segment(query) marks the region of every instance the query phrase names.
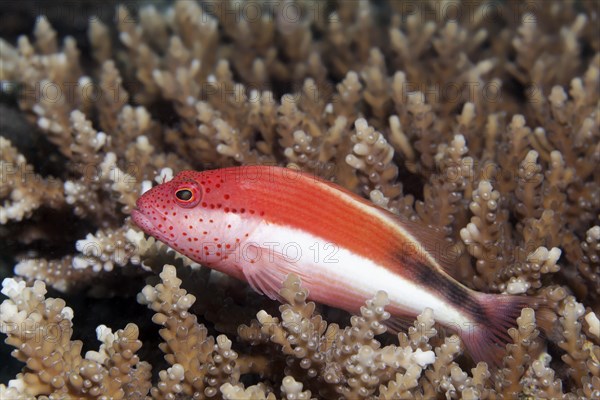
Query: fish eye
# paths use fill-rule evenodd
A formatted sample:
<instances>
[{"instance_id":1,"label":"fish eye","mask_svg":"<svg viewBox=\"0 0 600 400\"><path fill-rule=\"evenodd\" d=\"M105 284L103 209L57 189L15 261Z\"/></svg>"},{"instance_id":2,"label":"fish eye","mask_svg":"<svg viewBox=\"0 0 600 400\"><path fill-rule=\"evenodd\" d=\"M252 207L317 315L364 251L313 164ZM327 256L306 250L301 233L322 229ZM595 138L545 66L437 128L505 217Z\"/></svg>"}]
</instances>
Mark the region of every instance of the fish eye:
<instances>
[{"instance_id":1,"label":"fish eye","mask_svg":"<svg viewBox=\"0 0 600 400\"><path fill-rule=\"evenodd\" d=\"M191 190L187 189L183 188L185 189L181 189L177 190L176 194L175 194L178 199L182 201L191 201L193 194Z\"/></svg>"},{"instance_id":2,"label":"fish eye","mask_svg":"<svg viewBox=\"0 0 600 400\"><path fill-rule=\"evenodd\" d=\"M181 206L186 208L190 208L195 206L200 200L201 196L201 190L195 182L184 182L175 188L173 193L175 202Z\"/></svg>"}]
</instances>

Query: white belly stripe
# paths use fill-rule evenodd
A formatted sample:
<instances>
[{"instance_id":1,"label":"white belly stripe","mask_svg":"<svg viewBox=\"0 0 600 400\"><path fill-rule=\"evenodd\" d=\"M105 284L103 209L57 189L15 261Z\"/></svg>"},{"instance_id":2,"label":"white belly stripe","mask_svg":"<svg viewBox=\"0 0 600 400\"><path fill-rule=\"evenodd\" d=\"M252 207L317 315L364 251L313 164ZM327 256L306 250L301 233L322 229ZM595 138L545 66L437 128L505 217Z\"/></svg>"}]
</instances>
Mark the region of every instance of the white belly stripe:
<instances>
[{"instance_id":1,"label":"white belly stripe","mask_svg":"<svg viewBox=\"0 0 600 400\"><path fill-rule=\"evenodd\" d=\"M412 282L365 258L333 243L328 243L323 239L294 228L269 223L259 225L249 237L249 241L283 254L286 259L294 263L301 269L311 276L319 276L330 281L339 282L352 288L358 297L365 296L370 299L378 290L386 291L391 303L415 315L420 313L426 306L433 309L436 320L446 325L463 326L470 321L460 311L449 305L443 300L416 285ZM320 299L315 297L315 301L327 304L327 298ZM312 294L317 292L308 287Z\"/></svg>"}]
</instances>

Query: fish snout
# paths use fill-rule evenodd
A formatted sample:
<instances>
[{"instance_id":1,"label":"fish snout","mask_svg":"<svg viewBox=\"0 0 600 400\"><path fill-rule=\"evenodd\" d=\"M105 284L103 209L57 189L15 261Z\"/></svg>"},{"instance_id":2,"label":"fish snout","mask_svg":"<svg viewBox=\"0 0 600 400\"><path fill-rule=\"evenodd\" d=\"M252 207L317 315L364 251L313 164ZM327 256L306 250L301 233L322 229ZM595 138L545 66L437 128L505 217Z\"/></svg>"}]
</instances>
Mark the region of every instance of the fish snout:
<instances>
[{"instance_id":1,"label":"fish snout","mask_svg":"<svg viewBox=\"0 0 600 400\"><path fill-rule=\"evenodd\" d=\"M131 217L134 223L147 234L152 235L156 232L156 228L152 223L149 217L142 211L139 206L131 211Z\"/></svg>"},{"instance_id":2,"label":"fish snout","mask_svg":"<svg viewBox=\"0 0 600 400\"><path fill-rule=\"evenodd\" d=\"M136 206L131 213L131 217L134 223L145 232L150 235L155 235L158 230L154 223L152 221L157 219L158 213L156 209L152 203L152 199L149 199L147 196L143 195L136 200Z\"/></svg>"}]
</instances>

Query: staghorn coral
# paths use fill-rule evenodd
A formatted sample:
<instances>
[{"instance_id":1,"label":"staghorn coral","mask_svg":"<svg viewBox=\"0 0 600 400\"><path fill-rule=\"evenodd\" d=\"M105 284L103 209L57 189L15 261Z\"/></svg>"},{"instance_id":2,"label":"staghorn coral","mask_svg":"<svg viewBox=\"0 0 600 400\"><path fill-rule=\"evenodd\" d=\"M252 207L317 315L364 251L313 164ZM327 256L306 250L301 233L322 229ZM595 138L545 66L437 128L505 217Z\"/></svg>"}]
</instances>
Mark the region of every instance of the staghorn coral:
<instances>
[{"instance_id":1,"label":"staghorn coral","mask_svg":"<svg viewBox=\"0 0 600 400\"><path fill-rule=\"evenodd\" d=\"M159 399L181 396L192 398L273 398L277 392L285 398L311 398L313 392L320 398L372 398L376 390L380 399L393 399L401 397L431 398L442 392L447 397L495 398L491 388L494 381L498 392L509 398L520 392L533 395L545 394L551 396L563 394L560 381L553 381L554 371L547 366L551 356L545 354L535 360L541 349L533 311L525 308L518 322L520 328L509 331L514 343L508 345L504 365L493 381L485 363L480 363L467 374L456 361L461 352L461 340L455 335L446 337L439 346L432 346L431 341L436 335L432 309L425 310L408 332L398 334L398 343L384 346L374 337L385 332L387 295L381 291L361 309L361 316L352 316L350 325L342 330L337 324L328 324L315 311L315 303L306 302L307 292L297 277L290 274L279 294L288 303L279 307L280 317L273 317L262 309L250 326L240 325L237 342L247 353L235 351L229 338L222 334L215 338L190 310L197 299L183 288L174 266L166 264L160 275L161 282L154 286L148 285L138 294L138 301L154 311L153 322L160 326L161 349L169 366L158 373L158 382L152 387L149 364L134 354L141 348L136 324L132 324L114 333L104 325L97 327L97 337L103 343L97 351L88 351L83 359L80 355L81 341L71 341L73 311L60 299L46 298L45 283L36 280L32 288L11 278L3 282L3 293L10 298L2 303L2 325L8 344L18 348L13 355L28 364L21 374L7 386L0 385L0 390L15 397L42 394L53 396L63 395L90 398L133 396L139 398L149 395ZM599 369L597 358L600 347L591 343L581 351L572 342L580 331L581 307L571 297L564 300L562 323L565 329L563 344L569 364L587 362L587 370L572 371L585 375L580 395L598 390L593 374ZM266 382L245 387L240 377L259 370ZM270 360L264 354L283 353L282 368L269 367ZM60 365L61 370L47 370L45 365ZM60 336L48 335L51 329L59 329ZM279 388L267 382L282 382ZM294 375L303 377L297 382ZM311 386L315 391L302 389ZM257 346L266 346L258 352Z\"/></svg>"},{"instance_id":2,"label":"staghorn coral","mask_svg":"<svg viewBox=\"0 0 600 400\"><path fill-rule=\"evenodd\" d=\"M596 1L529 3L525 8L518 2L340 2L293 1L236 3L182 0L173 5L119 6L114 13L115 29L109 26L113 10L88 19L87 36L65 37L63 23L51 13L0 42L1 105L28 122L28 129L0 121L0 261L16 274L6 282L1 317L8 345L32 344L27 324L35 322L36 333L60 321L62 346L20 346L13 355L27 365L14 382L0 386L0 397L26 398L31 396L157 398L208 396L220 398L425 398L598 397L600 393L598 317L600 310L599 230L600 222L600 173L595 166L600 158L600 41L595 30L600 12ZM290 278L280 296L288 302L280 308L232 279L204 269L133 227L127 218L139 194L186 168L203 169L254 163L286 165L329 179L412 221L435 229L457 255L453 276L476 290L538 296L551 310L542 319L555 323L542 342L532 310L523 310L500 368L470 363L457 336L436 327L430 310L426 310L407 331L401 327L397 340L385 334L385 294L377 294L349 324L337 311L307 303L300 281ZM161 271L162 283L144 288L140 299L154 311L161 337L147 337L148 323L140 312L132 325L113 333L101 317L88 315L102 343L100 350L81 356L78 325L62 300L46 298L44 286L89 300L122 297L132 302L144 279ZM77 376L91 381L81 390ZM15 318L27 323L14 330ZM71 370L76 383L65 383Z\"/></svg>"},{"instance_id":3,"label":"staghorn coral","mask_svg":"<svg viewBox=\"0 0 600 400\"><path fill-rule=\"evenodd\" d=\"M5 224L9 221L20 221L28 217L38 208L43 205L55 208L60 206L66 201L60 183L51 177L45 178L35 174L32 165L28 164L24 156L4 137L0 137L0 149L1 155L0 164L1 172L0 179L2 183L0 195L5 200L0 210L0 223Z\"/></svg>"},{"instance_id":4,"label":"staghorn coral","mask_svg":"<svg viewBox=\"0 0 600 400\"><path fill-rule=\"evenodd\" d=\"M89 351L83 359L79 354L81 342L70 342L73 312L61 299L45 298L46 290L43 282L37 280L32 288L9 277L3 283L3 293L10 298L2 303L2 331L8 335L7 343L18 348L13 355L28 364L23 373L1 390L14 391L19 395L67 395L87 398L145 396L148 391L152 397L160 399L183 395L192 398L212 398L220 393L226 398L239 395L269 396L274 389L263 385L244 388L240 376L253 370L261 360L256 354L239 354L231 348L232 342L226 335L210 336L206 328L189 311L196 299L182 288L174 266L166 265L160 274L161 282L155 286L146 286L138 296L138 302L146 305L155 312L152 321L161 326L160 335L163 341L160 346L170 367L159 372L157 386L150 387L149 364L139 360L135 353L141 346L136 325L132 324L114 333L103 324L97 328L97 337L103 343L98 351ZM346 398L370 398L376 389L381 391L383 398L394 398L399 393L420 393L419 387L429 387L434 391L433 381L451 379L448 366L461 348L457 336L446 338L446 343L435 349L436 359L432 350L422 351L415 343L429 340L426 335L407 344L403 347L393 345L383 346L373 337L386 331L382 323L390 316L384 309L388 297L381 291L361 309L362 317L352 316L351 325L342 330L335 324L329 325L318 315L314 315L315 303L305 303L307 291L302 288L298 278L290 275L279 294L289 303L280 307L281 319L273 317L263 310L259 312L253 326L240 326L240 343L247 341L257 342L257 333L265 344L281 348L285 357L285 369L263 368L261 372L275 382L281 379L281 393L288 397L310 398L311 391L302 391L303 384L294 380L293 376L304 370L303 385L313 387L320 396L330 397L336 393ZM44 334L54 327L60 328L60 346L53 346L54 336ZM433 324L431 309L427 311L415 326ZM433 368L425 379L431 383L417 382L424 368L433 363ZM44 370L45 365L59 365L60 369ZM35 345L41 339L43 345Z\"/></svg>"},{"instance_id":5,"label":"staghorn coral","mask_svg":"<svg viewBox=\"0 0 600 400\"><path fill-rule=\"evenodd\" d=\"M23 397L41 395L51 395L58 397L78 398L83 397L91 398L108 397L116 399L140 397L147 389L151 366L147 363L140 361L136 353L142 345L138 337L139 330L135 324L128 324L125 328L114 333L106 326L98 326L97 335L102 344L98 352L91 351L86 353L85 358L81 356L82 342L77 340L71 340L73 312L62 299L46 298L46 288L44 282L36 281L32 287L26 287L24 282L8 278L3 281L2 293L9 298L1 304L2 315L1 322L2 332L8 335L6 342L15 348L12 355L27 365L17 378L10 381L9 386L0 385L0 391L7 396Z\"/></svg>"}]
</instances>

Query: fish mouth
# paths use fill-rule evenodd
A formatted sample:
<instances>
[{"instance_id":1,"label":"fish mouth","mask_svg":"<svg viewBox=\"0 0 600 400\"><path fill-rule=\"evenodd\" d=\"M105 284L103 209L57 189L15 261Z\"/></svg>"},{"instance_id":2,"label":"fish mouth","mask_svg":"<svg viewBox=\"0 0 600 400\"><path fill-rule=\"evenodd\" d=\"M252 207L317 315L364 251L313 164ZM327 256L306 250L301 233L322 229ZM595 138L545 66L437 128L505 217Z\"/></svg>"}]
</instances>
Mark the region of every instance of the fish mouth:
<instances>
[{"instance_id":1,"label":"fish mouth","mask_svg":"<svg viewBox=\"0 0 600 400\"><path fill-rule=\"evenodd\" d=\"M145 232L150 235L154 234L157 230L150 220L143 212L136 208L131 211L131 217L135 224Z\"/></svg>"},{"instance_id":2,"label":"fish mouth","mask_svg":"<svg viewBox=\"0 0 600 400\"><path fill-rule=\"evenodd\" d=\"M163 231L155 225L149 217L138 206L131 211L131 217L134 223L140 228L147 234L154 237L159 240L169 245L177 239L177 235L169 238L167 233ZM153 207L152 207L159 215L164 216L160 211ZM166 216L167 220L169 220Z\"/></svg>"}]
</instances>

